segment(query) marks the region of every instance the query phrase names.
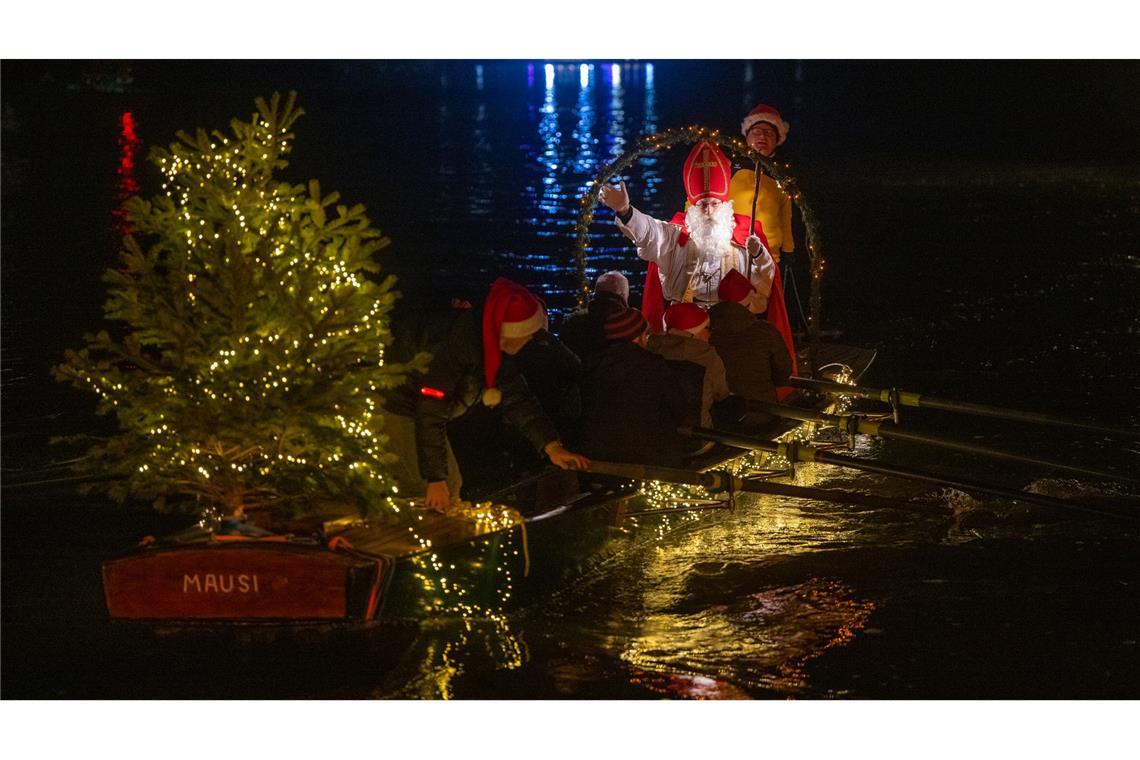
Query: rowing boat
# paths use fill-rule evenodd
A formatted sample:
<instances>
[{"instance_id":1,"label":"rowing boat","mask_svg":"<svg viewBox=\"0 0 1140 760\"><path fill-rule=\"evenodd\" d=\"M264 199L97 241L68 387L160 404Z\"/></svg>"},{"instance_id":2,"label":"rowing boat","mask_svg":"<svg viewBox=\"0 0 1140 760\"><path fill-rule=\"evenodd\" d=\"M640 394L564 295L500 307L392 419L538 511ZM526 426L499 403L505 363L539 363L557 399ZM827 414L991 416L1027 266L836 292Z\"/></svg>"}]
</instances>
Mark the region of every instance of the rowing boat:
<instances>
[{"instance_id":1,"label":"rowing boat","mask_svg":"<svg viewBox=\"0 0 1140 760\"><path fill-rule=\"evenodd\" d=\"M479 494L447 515L425 510L381 520L335 519L313 531L252 536L225 532L203 521L165 539L145 539L138 547L103 563L103 577L107 609L112 619L148 623L199 625L366 625L380 621L418 619L434 615L491 615L567 584L619 554L733 507L733 494L711 494L699 487L615 478L545 468L491 493ZM782 471L769 455L720 445L687 464L695 471L723 470L753 474ZM858 376L873 360L874 353L836 346L830 357ZM763 434L772 441L795 432L797 424L780 420Z\"/></svg>"},{"instance_id":2,"label":"rowing boat","mask_svg":"<svg viewBox=\"0 0 1140 760\"><path fill-rule=\"evenodd\" d=\"M279 530L268 535L232 535L205 521L161 540L149 539L103 565L107 611L114 620L199 625L369 625L380 621L418 619L434 615L490 615L570 582L614 556L682 528L699 524L733 507L734 494L631 475L616 477L606 476L550 470L522 473L505 486L470 483L473 499L447 514L419 510L370 521L340 518L303 530ZM763 435L732 436L705 429L694 434L721 443L687 465L689 473L725 471L740 477L678 479L691 483L751 481L786 470L797 457L894 475L1035 504L1115 518L1136 519L1129 515L1008 488L788 446L785 462L773 442L803 429L800 420L813 419L831 401L811 393L834 393L836 380L855 383L875 358L873 351L822 343L819 288L823 265L810 210L785 167L765 165L794 195L803 212L812 279L811 312L807 320L808 342L792 390L773 411L780 416ZM584 196L576 230L581 300L588 295L585 260L588 234L600 187L641 157L675 145L710 139L740 152L748 148L704 129L691 128L650 136L601 171ZM931 406L1001 417L1012 410L931 399L893 389L875 394L891 404L897 425L898 405ZM876 422L868 425L877 433L1013 460L1008 454L903 431ZM846 425L850 435L869 429L864 421L849 415ZM1096 426L1094 430L1137 438L1137 432ZM782 492L809 498L808 490L781 485ZM1043 421L1045 416L1018 412L1013 419ZM1038 466L1054 464L1022 456L1015 459ZM1080 473L1104 475L1084 468Z\"/></svg>"},{"instance_id":3,"label":"rowing boat","mask_svg":"<svg viewBox=\"0 0 1140 760\"><path fill-rule=\"evenodd\" d=\"M151 540L104 564L103 575L108 612L116 620L228 624L372 623L379 620L417 618L434 614L479 614L518 604L520 597L561 585L618 553L732 507L734 496L647 479L632 480L552 470L521 474L511 485L475 491L474 499L448 515L423 510L382 520L336 519L315 529L258 536L225 534L205 522L164 540ZM812 264L812 314L808 322L809 344L801 360L801 374L817 378L829 367L828 379L856 380L873 361L875 352L820 343L818 286L822 268L809 208L797 194L807 225L807 246ZM744 144L696 127L669 134L650 135L601 171L581 199L576 250L583 297L588 293L585 262L589 228L601 185L640 156L700 140L714 140L734 152L756 157ZM721 470L756 475L786 467L774 465L770 454L718 445L687 465L693 471ZM761 437L771 441L803 426L798 422L778 418ZM818 407L819 399L795 390L783 402ZM790 188L795 182L785 169L759 160Z\"/></svg>"}]
</instances>

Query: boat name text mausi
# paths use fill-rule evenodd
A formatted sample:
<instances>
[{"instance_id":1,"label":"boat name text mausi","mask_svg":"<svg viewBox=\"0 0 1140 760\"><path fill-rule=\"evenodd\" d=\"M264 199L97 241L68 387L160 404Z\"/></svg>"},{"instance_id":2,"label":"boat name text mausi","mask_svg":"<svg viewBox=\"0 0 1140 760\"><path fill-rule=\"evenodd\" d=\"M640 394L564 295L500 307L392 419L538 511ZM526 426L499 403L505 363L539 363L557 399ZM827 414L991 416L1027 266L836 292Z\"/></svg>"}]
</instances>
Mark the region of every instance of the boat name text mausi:
<instances>
[{"instance_id":1,"label":"boat name text mausi","mask_svg":"<svg viewBox=\"0 0 1140 760\"><path fill-rule=\"evenodd\" d=\"M205 574L183 574L182 589L183 593L195 592L200 593L214 592L219 593L260 593L260 586L257 574L218 574L209 573Z\"/></svg>"}]
</instances>

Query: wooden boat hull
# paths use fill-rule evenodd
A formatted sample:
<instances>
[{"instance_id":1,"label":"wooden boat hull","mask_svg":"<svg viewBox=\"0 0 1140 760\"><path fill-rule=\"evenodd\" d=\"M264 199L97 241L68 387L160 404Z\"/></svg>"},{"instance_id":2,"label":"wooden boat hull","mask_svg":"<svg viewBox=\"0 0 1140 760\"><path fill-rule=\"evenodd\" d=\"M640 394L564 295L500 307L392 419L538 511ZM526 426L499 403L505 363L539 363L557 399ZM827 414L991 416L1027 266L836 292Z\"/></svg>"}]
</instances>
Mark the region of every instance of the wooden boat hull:
<instances>
[{"instance_id":1,"label":"wooden boat hull","mask_svg":"<svg viewBox=\"0 0 1140 760\"><path fill-rule=\"evenodd\" d=\"M664 517L625 519L626 501L637 496L634 488L584 492L576 488L573 496L558 502L528 504L532 513L506 526L484 532L471 531L460 518L424 514L418 536L431 537L430 548L403 537L398 529L362 524L337 532L329 544L264 540L218 541L206 536L188 543L151 544L103 563L103 580L108 613L113 620L169 624L365 624L381 620L415 620L437 615L480 615L512 607L558 588L650 535L661 536ZM565 474L555 470L548 477L562 480Z\"/></svg>"},{"instance_id":2,"label":"wooden boat hull","mask_svg":"<svg viewBox=\"0 0 1140 760\"><path fill-rule=\"evenodd\" d=\"M113 619L132 620L235 621L330 620L368 619L370 605L375 609L392 567L384 558L367 558L331 551L320 545L294 545L283 542L244 541L240 542L211 542L146 548L103 563L103 581L108 612Z\"/></svg>"}]
</instances>

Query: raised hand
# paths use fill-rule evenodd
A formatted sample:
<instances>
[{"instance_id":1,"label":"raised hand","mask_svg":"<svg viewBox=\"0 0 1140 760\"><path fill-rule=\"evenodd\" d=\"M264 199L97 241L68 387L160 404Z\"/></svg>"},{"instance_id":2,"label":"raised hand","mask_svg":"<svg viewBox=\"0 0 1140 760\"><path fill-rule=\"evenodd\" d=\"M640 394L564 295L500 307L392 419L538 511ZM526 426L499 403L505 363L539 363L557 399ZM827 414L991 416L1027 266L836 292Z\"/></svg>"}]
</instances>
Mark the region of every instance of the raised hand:
<instances>
[{"instance_id":1,"label":"raised hand","mask_svg":"<svg viewBox=\"0 0 1140 760\"><path fill-rule=\"evenodd\" d=\"M630 208L630 201L628 192L623 180L618 187L608 184L603 185L601 190L600 199L602 203L619 214L625 213Z\"/></svg>"}]
</instances>

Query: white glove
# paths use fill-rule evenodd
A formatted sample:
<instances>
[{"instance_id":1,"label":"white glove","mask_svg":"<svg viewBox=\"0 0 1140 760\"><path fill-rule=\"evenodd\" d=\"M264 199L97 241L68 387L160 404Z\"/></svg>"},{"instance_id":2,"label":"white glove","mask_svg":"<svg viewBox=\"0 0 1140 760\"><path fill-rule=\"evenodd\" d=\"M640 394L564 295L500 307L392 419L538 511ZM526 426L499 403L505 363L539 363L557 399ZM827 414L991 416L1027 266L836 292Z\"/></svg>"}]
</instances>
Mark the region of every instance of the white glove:
<instances>
[{"instance_id":1,"label":"white glove","mask_svg":"<svg viewBox=\"0 0 1140 760\"><path fill-rule=\"evenodd\" d=\"M754 259L758 257L764 248L763 244L759 236L755 234L751 234L746 241L746 249L749 256Z\"/></svg>"}]
</instances>

